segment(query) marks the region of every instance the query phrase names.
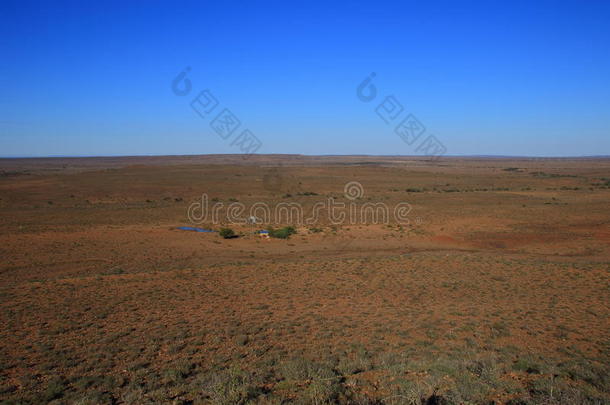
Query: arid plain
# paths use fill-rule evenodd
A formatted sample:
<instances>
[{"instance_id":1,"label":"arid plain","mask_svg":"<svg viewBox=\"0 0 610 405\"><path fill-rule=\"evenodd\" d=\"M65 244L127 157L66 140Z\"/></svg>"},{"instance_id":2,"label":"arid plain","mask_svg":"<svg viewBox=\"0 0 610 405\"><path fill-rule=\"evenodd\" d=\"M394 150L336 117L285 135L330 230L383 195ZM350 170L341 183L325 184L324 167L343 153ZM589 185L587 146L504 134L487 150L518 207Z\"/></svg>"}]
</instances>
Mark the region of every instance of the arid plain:
<instances>
[{"instance_id":1,"label":"arid plain","mask_svg":"<svg viewBox=\"0 0 610 405\"><path fill-rule=\"evenodd\" d=\"M146 403L301 404L539 403L568 404L610 403L610 159L456 158L429 159L408 157L263 155L251 157L212 155L175 157L0 159L0 320L0 400L10 403L142 404ZM187 216L188 208L205 194L211 203L269 204L296 203L309 213L320 200L348 204L382 203L390 207L409 203L408 221L362 221L335 223L322 214L314 223L279 223L272 226L294 225L298 232L287 239L263 238L253 232L268 225L205 222L194 225ZM182 231L179 226L231 227L240 237L225 240L217 234ZM343 192L349 182L361 184L361 195L353 200Z\"/></svg>"}]
</instances>

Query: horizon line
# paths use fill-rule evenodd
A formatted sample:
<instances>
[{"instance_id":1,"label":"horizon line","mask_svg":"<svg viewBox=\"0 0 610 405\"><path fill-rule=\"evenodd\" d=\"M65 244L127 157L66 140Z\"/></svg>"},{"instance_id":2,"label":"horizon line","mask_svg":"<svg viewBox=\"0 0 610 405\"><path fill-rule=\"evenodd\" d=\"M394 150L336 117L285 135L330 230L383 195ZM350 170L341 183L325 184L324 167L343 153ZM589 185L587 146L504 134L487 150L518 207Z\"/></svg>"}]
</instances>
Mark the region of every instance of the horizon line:
<instances>
[{"instance_id":1,"label":"horizon line","mask_svg":"<svg viewBox=\"0 0 610 405\"><path fill-rule=\"evenodd\" d=\"M16 155L0 156L0 159L68 159L91 158L121 158L144 157L185 157L208 156L240 156L243 154L235 153L205 153L203 154L133 154L89 155ZM492 154L457 154L455 155L444 155L436 157L436 159L445 157L448 158L521 158L566 159L581 159L604 158L610 158L610 155L553 155L514 155ZM259 157L270 156L291 156L314 157L389 157L412 158L430 158L426 155L410 155L388 154L311 154L289 153L268 153L266 154L256 154L250 155Z\"/></svg>"}]
</instances>

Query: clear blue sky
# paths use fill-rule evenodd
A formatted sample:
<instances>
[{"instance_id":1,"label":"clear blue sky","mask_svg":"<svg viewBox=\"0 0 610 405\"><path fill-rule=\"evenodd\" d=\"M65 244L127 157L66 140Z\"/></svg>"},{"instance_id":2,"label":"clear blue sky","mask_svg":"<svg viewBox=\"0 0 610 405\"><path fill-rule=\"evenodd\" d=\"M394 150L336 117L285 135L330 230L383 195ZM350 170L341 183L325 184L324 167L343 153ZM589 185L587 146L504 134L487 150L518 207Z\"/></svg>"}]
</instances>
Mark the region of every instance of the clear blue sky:
<instances>
[{"instance_id":1,"label":"clear blue sky","mask_svg":"<svg viewBox=\"0 0 610 405\"><path fill-rule=\"evenodd\" d=\"M202 89L210 89L222 106L230 109L263 143L259 153L347 154L414 154L414 147L406 144L374 112L376 102L392 94L447 147L447 155L476 154L555 156L610 154L610 1L573 1L397 2L245 2L64 1L59 2L0 1L0 156L190 154L237 152L230 142L222 139L188 106L191 99ZM171 92L171 81L186 65L191 67L192 94L180 98ZM368 104L356 98L356 87L372 71L380 99Z\"/></svg>"}]
</instances>

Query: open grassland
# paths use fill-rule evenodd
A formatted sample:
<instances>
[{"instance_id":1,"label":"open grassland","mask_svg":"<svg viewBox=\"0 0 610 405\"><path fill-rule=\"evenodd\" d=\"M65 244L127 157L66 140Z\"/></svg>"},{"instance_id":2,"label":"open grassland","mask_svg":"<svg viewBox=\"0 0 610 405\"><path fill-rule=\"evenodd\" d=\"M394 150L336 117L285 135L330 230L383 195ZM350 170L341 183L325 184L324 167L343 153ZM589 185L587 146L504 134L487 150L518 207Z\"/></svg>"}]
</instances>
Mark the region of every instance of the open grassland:
<instances>
[{"instance_id":1,"label":"open grassland","mask_svg":"<svg viewBox=\"0 0 610 405\"><path fill-rule=\"evenodd\" d=\"M443 159L439 161L393 157L337 157L259 156L245 161L238 157L202 157L0 160L0 323L0 400L10 403L141 404L145 403L260 404L418 404L425 403L595 404L610 403L610 159ZM409 224L332 224L323 216L314 224L295 224L298 232L287 239L264 239L252 233L261 226L202 223L204 227L230 226L241 237L223 240L218 234L179 231L175 227L189 224L186 208L205 193L215 202L267 203L298 202L307 212L320 200L330 198L349 204L343 186L352 180L361 183L365 192L357 202L410 203Z\"/></svg>"}]
</instances>

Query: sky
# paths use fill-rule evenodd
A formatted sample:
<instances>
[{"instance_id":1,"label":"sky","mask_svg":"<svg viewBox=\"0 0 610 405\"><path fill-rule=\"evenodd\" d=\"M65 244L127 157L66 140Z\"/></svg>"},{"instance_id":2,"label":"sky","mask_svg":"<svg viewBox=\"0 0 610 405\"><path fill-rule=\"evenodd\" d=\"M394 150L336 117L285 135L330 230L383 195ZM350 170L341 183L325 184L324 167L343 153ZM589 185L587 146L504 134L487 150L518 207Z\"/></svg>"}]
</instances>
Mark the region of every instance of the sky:
<instances>
[{"instance_id":1,"label":"sky","mask_svg":"<svg viewBox=\"0 0 610 405\"><path fill-rule=\"evenodd\" d=\"M423 154L422 142L433 138L448 155L580 156L610 154L610 1L516 1L446 2L432 1L266 2L54 1L0 1L0 156L73 156L241 153L248 138L251 152L264 153L411 155ZM417 135L400 138L395 129L409 117L417 119ZM373 73L374 77L365 89L376 92L372 101L359 96L358 86ZM233 121L225 121L229 110Z\"/></svg>"}]
</instances>

